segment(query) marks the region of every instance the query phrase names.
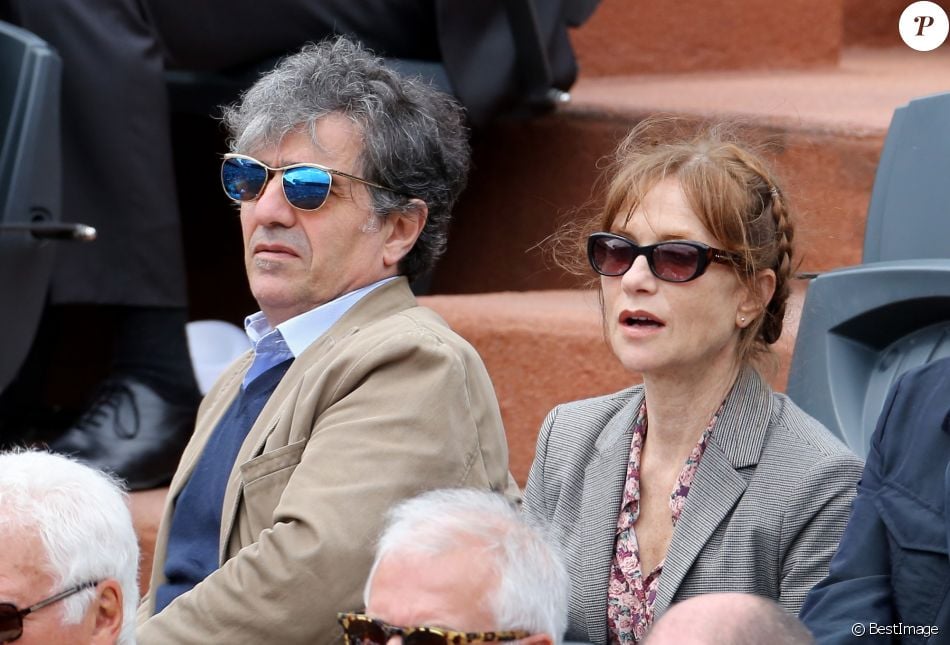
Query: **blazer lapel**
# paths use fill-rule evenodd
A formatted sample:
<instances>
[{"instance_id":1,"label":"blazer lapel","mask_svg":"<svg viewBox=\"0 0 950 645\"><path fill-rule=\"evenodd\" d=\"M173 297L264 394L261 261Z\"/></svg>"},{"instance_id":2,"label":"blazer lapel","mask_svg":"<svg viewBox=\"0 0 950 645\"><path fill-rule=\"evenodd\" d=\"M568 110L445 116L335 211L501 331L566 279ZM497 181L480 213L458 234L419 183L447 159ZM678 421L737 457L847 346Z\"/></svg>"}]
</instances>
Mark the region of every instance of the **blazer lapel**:
<instances>
[{"instance_id":1,"label":"blazer lapel","mask_svg":"<svg viewBox=\"0 0 950 645\"><path fill-rule=\"evenodd\" d=\"M594 643L607 641L607 602L609 578L616 535L616 529L625 481L635 418L643 400L642 389L605 427L595 446L597 453L586 469L579 518L581 524L582 570L581 592L585 599L585 621L588 627L589 640Z\"/></svg>"},{"instance_id":2,"label":"blazer lapel","mask_svg":"<svg viewBox=\"0 0 950 645\"><path fill-rule=\"evenodd\" d=\"M271 395L243 442L229 476L222 507L222 518L219 539L219 558L222 565L227 558L228 543L238 515L243 489L241 466L263 452L266 441L279 422L281 406L294 404L293 391L301 386L306 372L316 367L313 357L328 353L339 340L356 332L362 327L394 313L418 305L404 276L393 281L377 288L365 296L304 351L292 364Z\"/></svg>"},{"instance_id":3,"label":"blazer lapel","mask_svg":"<svg viewBox=\"0 0 950 645\"><path fill-rule=\"evenodd\" d=\"M168 500L174 500L188 481L202 454L209 439L223 416L230 406L240 387L241 379L253 360L253 352L248 351L236 360L227 370L219 383L220 387L210 391L202 404L210 406L201 416L196 425L195 430L184 451L169 488Z\"/></svg>"},{"instance_id":4,"label":"blazer lapel","mask_svg":"<svg viewBox=\"0 0 950 645\"><path fill-rule=\"evenodd\" d=\"M771 391L754 370L747 368L741 372L712 434L697 469L682 513L673 533L658 586L654 609L657 618L667 609L703 547L739 501L747 486L747 479L737 471L757 464L763 447L771 411Z\"/></svg>"},{"instance_id":5,"label":"blazer lapel","mask_svg":"<svg viewBox=\"0 0 950 645\"><path fill-rule=\"evenodd\" d=\"M265 443L280 421L280 407L293 399L290 392L300 386L305 363L295 360L266 402L243 442L230 472L222 505L222 516L219 537L219 564L223 565L228 558L228 545L238 514L243 491L242 465L263 453ZM332 346L334 340L325 334L311 345L307 351L316 346L325 350Z\"/></svg>"}]
</instances>

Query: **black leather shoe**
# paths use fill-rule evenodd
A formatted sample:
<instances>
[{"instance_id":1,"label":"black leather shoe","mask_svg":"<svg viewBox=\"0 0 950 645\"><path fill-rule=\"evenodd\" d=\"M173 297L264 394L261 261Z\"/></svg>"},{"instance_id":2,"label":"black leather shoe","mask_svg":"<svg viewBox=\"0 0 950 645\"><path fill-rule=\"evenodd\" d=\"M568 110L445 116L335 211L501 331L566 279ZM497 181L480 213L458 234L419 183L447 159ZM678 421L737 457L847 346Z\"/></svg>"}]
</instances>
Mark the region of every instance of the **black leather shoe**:
<instances>
[{"instance_id":1,"label":"black leather shoe","mask_svg":"<svg viewBox=\"0 0 950 645\"><path fill-rule=\"evenodd\" d=\"M113 378L105 381L98 390L93 403L76 423L49 446L53 451L74 456L88 465L111 472L126 481L130 490L139 490L159 487L168 483L173 475L185 446L193 431L197 407L197 399L192 405L169 402L148 385L130 377Z\"/></svg>"}]
</instances>

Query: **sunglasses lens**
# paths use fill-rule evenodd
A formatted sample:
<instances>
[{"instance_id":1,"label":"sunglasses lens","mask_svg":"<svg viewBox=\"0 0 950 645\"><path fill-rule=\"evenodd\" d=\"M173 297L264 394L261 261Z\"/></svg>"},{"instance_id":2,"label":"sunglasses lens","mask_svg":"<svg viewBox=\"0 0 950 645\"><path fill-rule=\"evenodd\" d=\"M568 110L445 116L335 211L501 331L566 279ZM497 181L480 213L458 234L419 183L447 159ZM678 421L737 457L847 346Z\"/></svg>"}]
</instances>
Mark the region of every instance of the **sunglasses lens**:
<instances>
[{"instance_id":1,"label":"sunglasses lens","mask_svg":"<svg viewBox=\"0 0 950 645\"><path fill-rule=\"evenodd\" d=\"M628 242L621 239L603 236L591 236L589 243L589 260L594 270L603 275L610 276L618 276L624 274L632 265L635 258L635 248Z\"/></svg>"},{"instance_id":2,"label":"sunglasses lens","mask_svg":"<svg viewBox=\"0 0 950 645\"><path fill-rule=\"evenodd\" d=\"M0 604L0 642L5 642L14 640L18 638L22 635L22 620L17 608L13 605L8 603Z\"/></svg>"},{"instance_id":3,"label":"sunglasses lens","mask_svg":"<svg viewBox=\"0 0 950 645\"><path fill-rule=\"evenodd\" d=\"M221 174L223 187L228 197L236 201L248 201L257 198L266 183L267 177L267 169L253 160L241 158L231 158L223 161Z\"/></svg>"},{"instance_id":4,"label":"sunglasses lens","mask_svg":"<svg viewBox=\"0 0 950 645\"><path fill-rule=\"evenodd\" d=\"M301 166L286 170L283 174L283 185L286 198L294 207L304 210L314 210L323 205L327 198L331 183L331 173L319 168Z\"/></svg>"},{"instance_id":5,"label":"sunglasses lens","mask_svg":"<svg viewBox=\"0 0 950 645\"><path fill-rule=\"evenodd\" d=\"M696 247L686 244L673 242L660 244L653 249L652 260L653 268L657 276L664 280L675 282L683 282L695 278L699 264L700 252Z\"/></svg>"},{"instance_id":6,"label":"sunglasses lens","mask_svg":"<svg viewBox=\"0 0 950 645\"><path fill-rule=\"evenodd\" d=\"M405 636L403 640L403 645L447 645L448 643L445 635L439 632L424 628L420 628L412 631Z\"/></svg>"},{"instance_id":7,"label":"sunglasses lens","mask_svg":"<svg viewBox=\"0 0 950 645\"><path fill-rule=\"evenodd\" d=\"M347 645L386 645L388 638L382 627L369 620L351 620L345 630Z\"/></svg>"}]
</instances>

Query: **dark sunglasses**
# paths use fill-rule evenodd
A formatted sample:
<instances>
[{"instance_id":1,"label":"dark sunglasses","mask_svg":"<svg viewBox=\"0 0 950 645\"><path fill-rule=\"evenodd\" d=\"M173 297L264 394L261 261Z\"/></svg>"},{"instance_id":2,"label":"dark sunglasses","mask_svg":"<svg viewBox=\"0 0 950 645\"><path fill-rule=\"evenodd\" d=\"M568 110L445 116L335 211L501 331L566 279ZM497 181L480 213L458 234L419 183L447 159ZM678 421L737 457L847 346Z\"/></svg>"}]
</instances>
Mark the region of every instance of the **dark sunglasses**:
<instances>
[{"instance_id":1,"label":"dark sunglasses","mask_svg":"<svg viewBox=\"0 0 950 645\"><path fill-rule=\"evenodd\" d=\"M640 246L622 236L605 232L599 232L588 236L588 259L593 269L598 273L605 276L620 276L626 273L640 255L646 256L649 268L655 277L668 282L688 282L701 276L712 262L728 264L738 262L737 258L734 254L694 241L672 241L644 246Z\"/></svg>"},{"instance_id":2,"label":"dark sunglasses","mask_svg":"<svg viewBox=\"0 0 950 645\"><path fill-rule=\"evenodd\" d=\"M459 632L431 627L397 627L359 613L340 613L337 618L342 627L347 645L385 645L393 636L401 636L404 645L464 645L468 643L487 642L502 642L519 640L530 636L530 632L520 631L477 632L473 633Z\"/></svg>"},{"instance_id":3,"label":"dark sunglasses","mask_svg":"<svg viewBox=\"0 0 950 645\"><path fill-rule=\"evenodd\" d=\"M300 210L313 211L323 206L329 195L334 174L354 181L401 195L403 194L386 187L350 174L311 163L297 163L275 168L267 165L249 156L230 153L224 156L221 171L222 185L227 196L237 202L253 201L261 195L270 179L279 171L282 175L282 187L285 198L291 205Z\"/></svg>"},{"instance_id":4,"label":"dark sunglasses","mask_svg":"<svg viewBox=\"0 0 950 645\"><path fill-rule=\"evenodd\" d=\"M89 581L66 590L24 609L18 609L13 603L0 603L0 643L13 642L20 638L23 632L23 618L27 615L66 598L88 588L96 586L100 581Z\"/></svg>"}]
</instances>

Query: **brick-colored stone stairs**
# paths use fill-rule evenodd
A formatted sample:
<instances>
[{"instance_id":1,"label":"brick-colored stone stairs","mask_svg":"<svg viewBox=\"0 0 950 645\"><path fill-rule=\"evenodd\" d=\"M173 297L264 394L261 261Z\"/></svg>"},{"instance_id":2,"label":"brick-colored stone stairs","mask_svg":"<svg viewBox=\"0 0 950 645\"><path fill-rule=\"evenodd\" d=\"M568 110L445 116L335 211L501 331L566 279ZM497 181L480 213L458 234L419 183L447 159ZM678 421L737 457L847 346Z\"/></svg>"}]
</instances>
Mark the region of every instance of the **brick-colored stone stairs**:
<instances>
[{"instance_id":1,"label":"brick-colored stone stairs","mask_svg":"<svg viewBox=\"0 0 950 645\"><path fill-rule=\"evenodd\" d=\"M914 52L900 42L896 22L909 0L738 0L726 1L604 0L590 21L573 35L582 71L570 104L535 120L501 122L475 135L473 176L456 212L449 249L433 280L433 295L422 299L476 346L492 375L509 438L512 472L523 485L531 462L537 430L545 414L557 403L616 390L638 381L619 366L603 342L596 293L555 267L538 245L562 222L597 205L595 185L601 161L630 127L646 116L660 111L699 120L738 118L752 139L769 143L773 159L799 212L797 235L802 271L823 271L860 262L864 220L879 154L893 109L915 97L950 89L950 43L931 53ZM201 278L221 267L190 262L194 316L224 311L236 323L246 311L247 292L230 297L240 268L237 236L233 235L234 252L226 270L235 282L214 281L205 287ZM164 489L133 494L133 509L143 548L143 573L148 571ZM770 381L783 390L807 282L797 282Z\"/></svg>"}]
</instances>

